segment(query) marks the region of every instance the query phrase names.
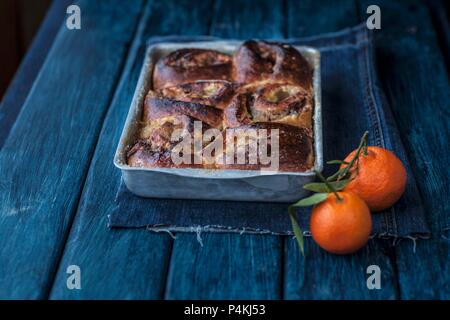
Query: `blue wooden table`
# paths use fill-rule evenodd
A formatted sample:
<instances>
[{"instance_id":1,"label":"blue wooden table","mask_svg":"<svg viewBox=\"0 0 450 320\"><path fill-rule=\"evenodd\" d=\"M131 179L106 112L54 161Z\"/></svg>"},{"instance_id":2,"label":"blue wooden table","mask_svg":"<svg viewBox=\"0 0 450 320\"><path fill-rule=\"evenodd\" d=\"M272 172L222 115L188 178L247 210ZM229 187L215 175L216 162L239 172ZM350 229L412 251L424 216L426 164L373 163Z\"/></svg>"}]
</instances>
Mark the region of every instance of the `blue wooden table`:
<instances>
[{"instance_id":1,"label":"blue wooden table","mask_svg":"<svg viewBox=\"0 0 450 320\"><path fill-rule=\"evenodd\" d=\"M78 1L82 15L81 30L68 30L65 23L68 0L54 2L0 107L0 298L101 299L406 299L450 298L450 173L449 131L450 118L449 49L449 28L442 2L374 0L366 1L269 0L253 1L211 0L194 1L190 0ZM334 31L357 24L367 19L366 7L377 3L382 9L382 29L376 33L378 71L414 171L432 232L432 239L413 241L371 240L368 246L356 254L344 257L327 254L316 246L310 238L306 239L307 259L303 259L291 237L261 235L203 234L203 247L197 241L195 234L179 233L174 240L169 234L153 233L143 229L107 229L107 219L120 179L120 172L113 166L112 159L143 60L145 41L149 36L176 34L192 35L207 34L227 38L276 38L299 37ZM381 290L368 290L366 268L374 264L381 266ZM81 269L81 290L69 290L66 286L68 265L78 265Z\"/></svg>"}]
</instances>

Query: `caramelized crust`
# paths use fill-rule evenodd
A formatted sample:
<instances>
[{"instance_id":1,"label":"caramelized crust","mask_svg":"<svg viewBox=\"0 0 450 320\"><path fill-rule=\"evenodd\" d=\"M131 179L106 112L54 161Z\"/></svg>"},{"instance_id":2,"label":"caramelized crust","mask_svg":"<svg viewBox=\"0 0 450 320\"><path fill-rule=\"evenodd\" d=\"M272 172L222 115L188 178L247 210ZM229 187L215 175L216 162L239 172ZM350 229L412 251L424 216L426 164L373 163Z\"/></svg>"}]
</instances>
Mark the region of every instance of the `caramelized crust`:
<instances>
[{"instance_id":1,"label":"caramelized crust","mask_svg":"<svg viewBox=\"0 0 450 320\"><path fill-rule=\"evenodd\" d=\"M200 96L200 93L192 88L204 89L204 84L198 85L194 84L191 86L186 86L192 90L186 94L178 88L172 87L168 90L170 98L163 95L165 89L161 91L150 91L145 99L142 118L143 124L139 134L139 140L129 153L129 162L135 165L151 167L196 167L200 165L194 164L194 153L189 154L192 165L186 164L176 164L172 162L171 153L174 147L184 139L188 135L195 138L197 133L194 129L194 121L201 121L202 127L201 135L206 130L210 128L222 128L222 110L217 109L212 106L196 102L191 102L188 100L201 101L217 98L213 96ZM191 146L190 149L194 151L193 141L189 142ZM219 91L227 92L225 87L221 87ZM175 100L181 98L186 101ZM191 95L195 97L190 98Z\"/></svg>"},{"instance_id":2,"label":"caramelized crust","mask_svg":"<svg viewBox=\"0 0 450 320\"><path fill-rule=\"evenodd\" d=\"M186 115L190 117L203 122L213 127L221 127L222 121L222 111L211 106L192 102L180 101L160 96L150 91L145 100L143 115L143 121L150 121L173 115Z\"/></svg>"},{"instance_id":3,"label":"caramelized crust","mask_svg":"<svg viewBox=\"0 0 450 320\"><path fill-rule=\"evenodd\" d=\"M147 143L144 141L138 140L134 146L128 151L127 156L129 165L135 167L171 167L170 155L170 151L154 151L149 143Z\"/></svg>"},{"instance_id":4,"label":"caramelized crust","mask_svg":"<svg viewBox=\"0 0 450 320\"><path fill-rule=\"evenodd\" d=\"M223 109L227 104L233 95L233 86L231 82L220 80L199 80L201 81L191 82L175 86L165 88L158 91L159 94L164 97L180 101L198 103L215 107L216 108Z\"/></svg>"},{"instance_id":5,"label":"caramelized crust","mask_svg":"<svg viewBox=\"0 0 450 320\"><path fill-rule=\"evenodd\" d=\"M251 113L254 121L259 122L271 121L289 124L295 126L301 126L311 129L312 109L312 98L306 90L299 86L284 84L270 84L261 88L256 92L253 104L250 107Z\"/></svg>"},{"instance_id":6,"label":"caramelized crust","mask_svg":"<svg viewBox=\"0 0 450 320\"><path fill-rule=\"evenodd\" d=\"M164 151L172 149L181 139L178 139L172 142L172 138L175 133L175 131L192 134L194 131L194 119L184 115L176 115L174 116L168 116L144 123L140 131L139 139L146 142L153 151Z\"/></svg>"},{"instance_id":7,"label":"caramelized crust","mask_svg":"<svg viewBox=\"0 0 450 320\"><path fill-rule=\"evenodd\" d=\"M247 93L240 93L235 96L232 100L230 104L224 109L224 126L231 128L237 127L244 124L252 124L252 116L249 111L249 107L251 95Z\"/></svg>"},{"instance_id":8,"label":"caramelized crust","mask_svg":"<svg viewBox=\"0 0 450 320\"><path fill-rule=\"evenodd\" d=\"M257 164L250 164L249 157L250 144L256 139L250 137L248 129L267 129L268 155L274 153L279 156L279 170L282 171L292 172L305 171L312 168L314 160L313 155L313 143L311 130L305 128L292 126L280 123L266 122L262 122L249 125L244 125L230 129L224 134L223 138L226 142L226 135L233 135L236 137L235 142L236 151L238 147L245 148L245 154L246 164L238 164L236 155L232 164L227 164L225 160L220 161L218 157L222 158L226 154L226 150L224 146L224 154L220 155L216 155L216 164L221 162L224 164L218 164L216 168L223 169L255 170L267 167L269 166L261 162L259 157ZM278 130L279 144L277 153L270 138L274 129ZM260 137L257 137L256 142L262 141ZM241 140L237 137L241 136Z\"/></svg>"},{"instance_id":9,"label":"caramelized crust","mask_svg":"<svg viewBox=\"0 0 450 320\"><path fill-rule=\"evenodd\" d=\"M154 68L153 75L153 89L159 89L197 80L231 80L232 66L232 58L225 54L213 50L199 49L181 49L173 52L158 61Z\"/></svg>"},{"instance_id":10,"label":"caramelized crust","mask_svg":"<svg viewBox=\"0 0 450 320\"><path fill-rule=\"evenodd\" d=\"M279 83L266 83L262 85L259 84L242 87L238 93L224 111L224 125L227 127L236 127L243 124L249 124L253 122L276 122L289 124L295 126L299 126L311 129L312 111L312 97L306 90L299 86L295 85Z\"/></svg>"},{"instance_id":11,"label":"caramelized crust","mask_svg":"<svg viewBox=\"0 0 450 320\"><path fill-rule=\"evenodd\" d=\"M175 164L172 160L171 154L172 152L171 150L159 151L154 151L151 146L146 141L138 140L134 146L129 150L127 154L128 160L128 165L135 167L156 168L154 167L167 168L171 167L184 168L201 168L204 166L201 164L195 164L193 154L190 154L191 164L179 163L181 164Z\"/></svg>"},{"instance_id":12,"label":"caramelized crust","mask_svg":"<svg viewBox=\"0 0 450 320\"><path fill-rule=\"evenodd\" d=\"M261 141L261 136L267 131L268 141L266 157L278 150L276 155L279 162L278 170L293 172L310 170L314 164L312 125L313 100L312 93L312 70L308 63L298 51L288 45L266 42L250 41L243 42L233 57L213 50L197 49L183 49L174 51L157 62L153 71L153 89L148 92L144 102L141 128L133 145L127 155L128 165L136 167L164 167L256 170L269 168L271 164L260 159L249 161L250 150ZM247 162L238 165L237 153L233 155L235 161L228 163L219 161L226 153L228 135L235 137L236 148L244 151ZM175 164L172 158L172 154L181 155L185 159L190 159L190 163ZM211 152L213 164L198 156L204 151ZM204 138L205 131L211 129L218 129L212 138ZM270 136L274 129L278 132L278 149L275 141L271 141ZM194 138L201 138L201 146L194 147ZM242 139L238 136L249 132L258 132ZM196 130L195 121L201 121L201 130ZM216 150L215 145L223 142L223 150ZM187 143L188 148L180 150L180 142ZM218 136L224 141L215 140Z\"/></svg>"},{"instance_id":13,"label":"caramelized crust","mask_svg":"<svg viewBox=\"0 0 450 320\"><path fill-rule=\"evenodd\" d=\"M235 80L239 83L248 83L260 81L274 81L295 84L301 86L309 91L312 85L312 69L302 55L295 49L289 45L271 42L249 40L244 42L235 53L233 57Z\"/></svg>"}]
</instances>

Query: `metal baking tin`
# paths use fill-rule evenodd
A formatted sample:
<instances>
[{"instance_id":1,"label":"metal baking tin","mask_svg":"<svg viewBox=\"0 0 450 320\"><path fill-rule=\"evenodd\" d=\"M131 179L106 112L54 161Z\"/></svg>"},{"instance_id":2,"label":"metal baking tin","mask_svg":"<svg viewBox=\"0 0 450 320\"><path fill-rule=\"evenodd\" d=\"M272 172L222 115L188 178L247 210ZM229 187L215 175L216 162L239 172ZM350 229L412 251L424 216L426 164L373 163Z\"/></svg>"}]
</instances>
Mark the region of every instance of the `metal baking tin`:
<instances>
[{"instance_id":1,"label":"metal baking tin","mask_svg":"<svg viewBox=\"0 0 450 320\"><path fill-rule=\"evenodd\" d=\"M145 95L151 87L151 81L154 64L159 58L175 50L183 48L206 48L232 54L242 42L238 41L206 41L204 42L176 43L161 43L147 47L145 58L134 95L114 159L114 163L117 168L121 169L124 181L128 189L138 196L162 198L224 200L247 201L292 202L306 195L303 185L316 179L313 170L304 172L280 172L272 173L250 170L217 170L186 168L144 168L127 166L126 156L127 152L133 143L139 129L139 121L141 117ZM315 105L313 114L315 170L321 171L323 166L321 106L320 53L317 49L304 46L295 46L307 60L314 69L313 81Z\"/></svg>"}]
</instances>

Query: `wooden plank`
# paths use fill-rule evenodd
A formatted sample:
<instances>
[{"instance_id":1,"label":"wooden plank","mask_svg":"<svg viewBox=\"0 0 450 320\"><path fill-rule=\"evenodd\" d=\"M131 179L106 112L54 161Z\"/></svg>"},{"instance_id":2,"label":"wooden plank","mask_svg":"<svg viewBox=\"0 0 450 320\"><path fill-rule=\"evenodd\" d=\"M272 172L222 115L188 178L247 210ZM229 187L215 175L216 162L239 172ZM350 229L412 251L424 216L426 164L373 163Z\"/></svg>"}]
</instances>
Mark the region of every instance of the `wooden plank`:
<instances>
[{"instance_id":1,"label":"wooden plank","mask_svg":"<svg viewBox=\"0 0 450 320\"><path fill-rule=\"evenodd\" d=\"M5 298L40 298L45 297L58 262L78 200L102 121L117 80L127 48L136 24L141 2L94 2L82 1L78 4L83 8L82 30L61 29L50 52L0 153L0 235L0 297ZM110 10L128 13L117 20Z\"/></svg>"},{"instance_id":2,"label":"wooden plank","mask_svg":"<svg viewBox=\"0 0 450 320\"><path fill-rule=\"evenodd\" d=\"M396 299L396 281L394 268L389 257L389 248L380 241L371 240L368 246L351 256L337 256L326 253L322 250L309 237L305 239L306 245L306 258L301 256L294 239L286 238L285 243L285 259L284 298L289 299ZM319 33L336 31L342 28L354 26L358 23L357 10L354 2L346 0L338 1L292 1L288 1L289 25L289 37L299 37ZM376 264L382 269L382 288L378 290L369 290L366 285L366 267Z\"/></svg>"},{"instance_id":3,"label":"wooden plank","mask_svg":"<svg viewBox=\"0 0 450 320\"><path fill-rule=\"evenodd\" d=\"M17 70L15 75L10 84L7 92L6 92L0 105L0 150L28 94L58 31L62 21L65 16L65 10L70 2L69 0L61 0L59 1L54 1L48 11L45 18L28 51Z\"/></svg>"},{"instance_id":4,"label":"wooden plank","mask_svg":"<svg viewBox=\"0 0 450 320\"><path fill-rule=\"evenodd\" d=\"M348 256L338 256L327 253L321 249L309 237L305 241L306 257L302 257L295 240L287 238L285 244L285 268L284 291L285 299L305 299L309 300L336 299L397 299L395 284L395 272L394 267L389 258L390 249L387 242L385 243L380 240L370 240L367 246L355 254ZM368 290L366 283L368 275L367 268L370 264L380 266L381 274L381 290Z\"/></svg>"},{"instance_id":5,"label":"wooden plank","mask_svg":"<svg viewBox=\"0 0 450 320\"><path fill-rule=\"evenodd\" d=\"M406 149L425 205L432 231L432 240L417 241L416 247L412 241L403 241L396 247L397 267L399 274L400 293L402 299L450 299L450 244L449 240L450 218L449 190L450 178L449 172L450 162L450 154L448 150L450 115L449 111L450 85L443 56L440 50L427 7L422 1L363 1L378 4L382 11L382 29L377 34L376 42L378 63L382 82Z\"/></svg>"},{"instance_id":6,"label":"wooden plank","mask_svg":"<svg viewBox=\"0 0 450 320\"><path fill-rule=\"evenodd\" d=\"M280 287L282 275L282 267L281 250L282 246L281 237L264 235L206 234L202 234L203 247L198 243L196 235L190 234L178 234L174 244L166 291L165 299L277 299L281 297ZM220 1L216 2L213 21L210 32L213 36L236 38L278 38L283 37L283 9L282 2L266 1Z\"/></svg>"},{"instance_id":7,"label":"wooden plank","mask_svg":"<svg viewBox=\"0 0 450 320\"><path fill-rule=\"evenodd\" d=\"M166 276L172 245L172 238L165 233L159 234L152 233L144 229L117 229L113 230L106 228L107 216L111 211L120 182L120 171L114 166L112 161L137 81L144 56L146 38L155 35L180 34L190 35L195 34L204 34L208 33L210 1L193 4L190 0L168 0L163 2L159 1L150 1L145 8L139 29L135 39L113 100L103 126L88 175L78 211L62 258L50 296L51 299L158 299L164 296ZM82 290L68 290L66 286L66 268L72 264L80 265L82 275Z\"/></svg>"},{"instance_id":8,"label":"wooden plank","mask_svg":"<svg viewBox=\"0 0 450 320\"><path fill-rule=\"evenodd\" d=\"M167 282L166 299L280 299L281 269L281 242L279 236L259 235L219 234L206 233L202 234L203 247L198 242L195 235L178 233L174 245Z\"/></svg>"}]
</instances>

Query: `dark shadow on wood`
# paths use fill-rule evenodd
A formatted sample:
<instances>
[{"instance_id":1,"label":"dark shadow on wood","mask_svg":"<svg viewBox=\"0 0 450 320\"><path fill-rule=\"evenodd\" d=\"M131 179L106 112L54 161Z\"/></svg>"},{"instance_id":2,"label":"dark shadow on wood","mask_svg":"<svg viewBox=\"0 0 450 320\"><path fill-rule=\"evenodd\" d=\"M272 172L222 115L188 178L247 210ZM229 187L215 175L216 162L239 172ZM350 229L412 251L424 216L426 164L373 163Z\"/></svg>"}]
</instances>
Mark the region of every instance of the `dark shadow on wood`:
<instances>
[{"instance_id":1,"label":"dark shadow on wood","mask_svg":"<svg viewBox=\"0 0 450 320\"><path fill-rule=\"evenodd\" d=\"M44 18L47 10L50 6L52 0L2 0L0 3L0 43L2 43L0 50L0 61L2 61L2 71L0 74L0 98L4 94L15 72L26 52L39 28L39 26Z\"/></svg>"},{"instance_id":2,"label":"dark shadow on wood","mask_svg":"<svg viewBox=\"0 0 450 320\"><path fill-rule=\"evenodd\" d=\"M0 149L1 149L15 121L41 67L52 45L57 32L65 16L65 11L71 0L58 0L53 2L46 15L44 20L29 49L22 61L18 58L16 66L13 62L8 62L8 59L3 59L3 54L0 54L0 61L2 61L2 70L0 77L8 73L8 68L13 66L12 76L17 66L19 66L0 104ZM17 57L19 57L19 48L15 49L3 43L0 47L0 51L6 49L6 50L17 51ZM0 30L5 30L1 26L4 24L0 18ZM0 8L3 8L5 4L0 0ZM9 30L14 34L14 30ZM0 93L2 86L0 83Z\"/></svg>"},{"instance_id":3,"label":"dark shadow on wood","mask_svg":"<svg viewBox=\"0 0 450 320\"><path fill-rule=\"evenodd\" d=\"M448 10L450 7L449 1L446 5L443 0L428 0L427 4L429 8L432 20L433 25L436 31L440 48L441 48L447 69L448 74L450 75L450 35L449 12Z\"/></svg>"}]
</instances>

